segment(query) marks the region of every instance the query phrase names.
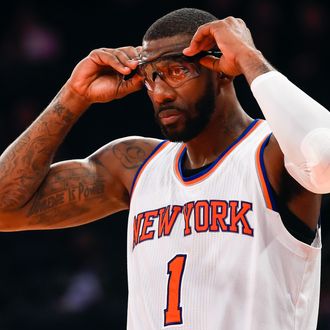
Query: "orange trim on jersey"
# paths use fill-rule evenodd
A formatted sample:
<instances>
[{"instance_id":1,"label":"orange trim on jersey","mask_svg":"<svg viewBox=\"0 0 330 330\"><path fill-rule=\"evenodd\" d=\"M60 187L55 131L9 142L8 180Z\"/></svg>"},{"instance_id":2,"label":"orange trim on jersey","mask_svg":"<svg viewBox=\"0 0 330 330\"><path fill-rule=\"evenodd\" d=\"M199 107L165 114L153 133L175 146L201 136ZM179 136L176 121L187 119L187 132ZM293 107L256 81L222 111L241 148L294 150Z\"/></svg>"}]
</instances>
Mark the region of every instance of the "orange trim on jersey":
<instances>
[{"instance_id":1,"label":"orange trim on jersey","mask_svg":"<svg viewBox=\"0 0 330 330\"><path fill-rule=\"evenodd\" d=\"M253 127L250 127L249 132L244 131L240 137L219 157L215 164L209 165L212 167L202 175L194 179L187 181L183 180L182 176L180 172L180 165L179 161L181 156L183 152L186 147L185 144L182 145L177 154L175 158L174 165L174 171L177 177L182 184L188 186L198 183L202 181L211 175L221 164L235 148L243 142L249 136L256 130L256 128L260 126L260 124L264 122L263 120L259 120L254 123Z\"/></svg>"},{"instance_id":2,"label":"orange trim on jersey","mask_svg":"<svg viewBox=\"0 0 330 330\"><path fill-rule=\"evenodd\" d=\"M141 166L138 170L137 174L134 180L131 190L131 195L130 193L131 199L137 183L142 173L146 167L154 157L162 151L170 142L171 141L165 141L156 147L150 155Z\"/></svg>"},{"instance_id":3,"label":"orange trim on jersey","mask_svg":"<svg viewBox=\"0 0 330 330\"><path fill-rule=\"evenodd\" d=\"M266 144L265 143L270 137L268 134L262 141L259 145L256 154L256 164L258 176L262 191L265 200L266 206L268 209L275 210L274 201L273 203L268 180L264 167L263 169L263 148L264 148Z\"/></svg>"}]
</instances>

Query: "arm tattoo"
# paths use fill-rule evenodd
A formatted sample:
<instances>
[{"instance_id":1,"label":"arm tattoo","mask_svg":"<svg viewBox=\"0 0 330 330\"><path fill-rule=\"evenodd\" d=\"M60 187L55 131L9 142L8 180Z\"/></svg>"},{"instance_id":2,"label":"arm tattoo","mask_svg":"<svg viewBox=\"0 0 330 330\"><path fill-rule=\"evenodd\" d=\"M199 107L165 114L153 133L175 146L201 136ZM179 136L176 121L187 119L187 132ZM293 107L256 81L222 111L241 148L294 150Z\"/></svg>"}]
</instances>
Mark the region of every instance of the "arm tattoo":
<instances>
[{"instance_id":1,"label":"arm tattoo","mask_svg":"<svg viewBox=\"0 0 330 330\"><path fill-rule=\"evenodd\" d=\"M61 91L60 91L47 110L43 112L35 122L14 142L7 149L0 158L0 180L1 184L0 191L0 208L8 209L21 206L28 201L35 192L49 170L54 154L67 133L79 116L75 115L61 103L60 99Z\"/></svg>"},{"instance_id":2,"label":"arm tattoo","mask_svg":"<svg viewBox=\"0 0 330 330\"><path fill-rule=\"evenodd\" d=\"M69 124L73 121L74 121L74 114L68 110L65 106L60 103L59 96L60 96L62 91L60 91L56 96L54 100L55 101L54 108L54 112L58 115L59 119L60 119Z\"/></svg>"},{"instance_id":3,"label":"arm tattoo","mask_svg":"<svg viewBox=\"0 0 330 330\"><path fill-rule=\"evenodd\" d=\"M74 217L90 210L89 204L81 202L96 200L101 200L105 199L105 182L103 178L91 173L86 168L78 167L67 169L63 169L53 172L50 176L46 178L46 181L36 195L26 216L31 219L31 223L47 222L52 224L67 220L69 218Z\"/></svg>"},{"instance_id":4,"label":"arm tattoo","mask_svg":"<svg viewBox=\"0 0 330 330\"><path fill-rule=\"evenodd\" d=\"M148 156L149 154L144 147L148 146L150 150L150 144L146 142L126 141L113 146L112 150L116 158L119 159L123 167L127 169L135 169L142 165L142 164Z\"/></svg>"}]
</instances>

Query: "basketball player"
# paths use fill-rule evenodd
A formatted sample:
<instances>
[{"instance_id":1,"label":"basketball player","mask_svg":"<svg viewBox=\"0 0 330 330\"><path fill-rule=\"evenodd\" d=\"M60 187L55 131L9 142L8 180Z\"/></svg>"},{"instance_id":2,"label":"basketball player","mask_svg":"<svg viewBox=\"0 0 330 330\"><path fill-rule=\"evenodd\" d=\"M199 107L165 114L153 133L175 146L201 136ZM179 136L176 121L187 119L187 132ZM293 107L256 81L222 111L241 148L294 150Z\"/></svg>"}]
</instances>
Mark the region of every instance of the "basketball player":
<instances>
[{"instance_id":1,"label":"basketball player","mask_svg":"<svg viewBox=\"0 0 330 330\"><path fill-rule=\"evenodd\" d=\"M184 8L170 13L155 22L145 33L141 47L104 48L93 51L77 65L60 92L35 121L1 156L0 205L1 231L51 229L78 226L107 216L121 210L129 209L127 244L129 294L127 327L131 330L179 329L200 330L231 329L275 330L316 329L320 282L320 231L318 223L320 211L321 194L330 192L330 113L275 70L255 47L248 29L241 19L230 17L220 20L205 11ZM141 89L145 85L157 119L166 140L133 136L112 141L85 159L59 162L51 165L54 154L67 133L91 104L119 99ZM244 75L266 119L252 119L242 108L235 94L233 77Z\"/></svg>"}]
</instances>

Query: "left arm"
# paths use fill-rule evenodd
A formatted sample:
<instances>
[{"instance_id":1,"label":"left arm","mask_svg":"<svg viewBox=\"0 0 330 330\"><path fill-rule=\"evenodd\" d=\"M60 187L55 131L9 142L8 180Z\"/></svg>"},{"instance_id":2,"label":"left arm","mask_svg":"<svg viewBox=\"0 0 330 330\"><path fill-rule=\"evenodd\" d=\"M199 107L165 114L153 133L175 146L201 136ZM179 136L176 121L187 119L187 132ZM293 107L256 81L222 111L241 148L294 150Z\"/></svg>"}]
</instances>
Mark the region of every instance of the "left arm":
<instances>
[{"instance_id":1,"label":"left arm","mask_svg":"<svg viewBox=\"0 0 330 330\"><path fill-rule=\"evenodd\" d=\"M292 83L284 76L278 72L274 71L257 77L251 84L251 89L266 119L271 127L284 155L284 163L286 168L290 175L304 187L309 190L315 193L321 194L330 192L330 112L314 100Z\"/></svg>"},{"instance_id":2,"label":"left arm","mask_svg":"<svg viewBox=\"0 0 330 330\"><path fill-rule=\"evenodd\" d=\"M207 67L230 76L244 75L251 86L252 91L267 121L271 127L284 155L284 163L285 167L292 177L306 189L314 193L321 194L330 192L330 112L297 87L284 76L273 68L255 47L249 30L241 19L230 17L226 19L205 24L199 28L193 38L189 47L184 50L185 55L193 55L202 50L206 50L218 45L223 54L219 59L212 57L204 58L200 63Z\"/></svg>"}]
</instances>

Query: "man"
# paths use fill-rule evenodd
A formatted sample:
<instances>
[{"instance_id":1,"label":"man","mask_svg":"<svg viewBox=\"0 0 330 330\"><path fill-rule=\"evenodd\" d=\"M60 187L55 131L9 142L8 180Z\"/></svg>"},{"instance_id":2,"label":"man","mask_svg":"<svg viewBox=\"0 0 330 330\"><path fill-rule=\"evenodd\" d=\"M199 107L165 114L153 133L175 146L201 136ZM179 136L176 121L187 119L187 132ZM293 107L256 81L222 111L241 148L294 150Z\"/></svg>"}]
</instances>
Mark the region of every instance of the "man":
<instances>
[{"instance_id":1,"label":"man","mask_svg":"<svg viewBox=\"0 0 330 330\"><path fill-rule=\"evenodd\" d=\"M188 7L169 13L156 21L144 35L142 47L105 48L94 50L78 64L58 95L36 120L1 156L0 225L3 231L64 228L81 225L125 209L130 209L128 227L128 280L129 286L128 329L154 329L169 328L194 329L316 329L320 278L320 235L318 221L320 210L321 194L330 192L330 113L299 89L273 68L255 47L249 31L242 20L231 17L221 20L206 12ZM91 104L118 99L141 89L144 84L147 88L156 118L165 136L165 141L142 137L128 137L113 141L84 160L65 161L51 165L53 156L66 134ZM245 113L235 95L232 79L243 73L267 120L254 120Z\"/></svg>"}]
</instances>

